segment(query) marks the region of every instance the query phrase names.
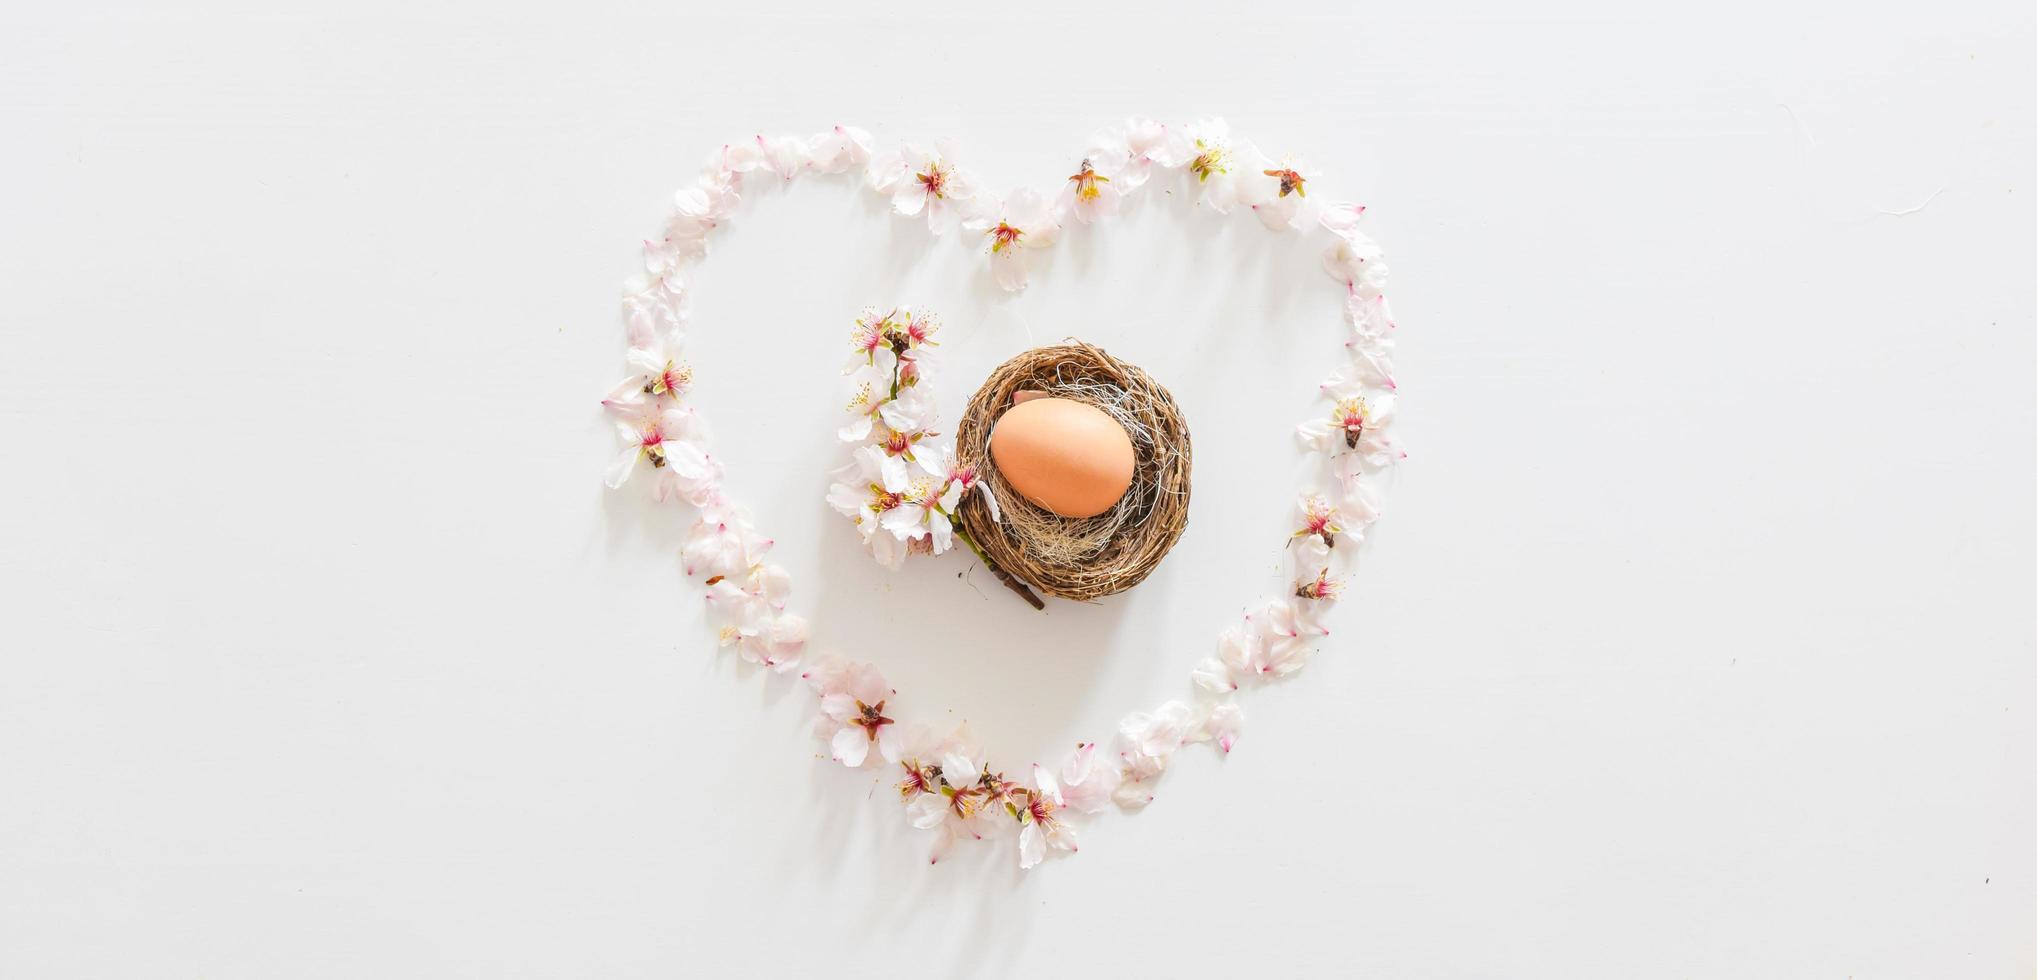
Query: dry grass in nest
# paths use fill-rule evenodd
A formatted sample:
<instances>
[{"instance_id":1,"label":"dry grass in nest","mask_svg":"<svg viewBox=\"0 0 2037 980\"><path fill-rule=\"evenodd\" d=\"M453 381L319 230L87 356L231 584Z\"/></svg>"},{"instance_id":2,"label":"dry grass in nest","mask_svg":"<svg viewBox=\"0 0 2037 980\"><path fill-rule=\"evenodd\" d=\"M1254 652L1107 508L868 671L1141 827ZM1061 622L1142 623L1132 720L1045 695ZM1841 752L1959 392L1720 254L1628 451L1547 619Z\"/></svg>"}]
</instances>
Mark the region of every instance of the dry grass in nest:
<instances>
[{"instance_id":1,"label":"dry grass in nest","mask_svg":"<svg viewBox=\"0 0 2037 980\"><path fill-rule=\"evenodd\" d=\"M967 495L960 508L960 522L1002 579L1038 606L1038 600L1011 578L1049 594L1084 602L1132 588L1150 574L1185 529L1190 489L1191 447L1188 428L1172 395L1140 369L1087 344L1072 342L1027 351L1000 365L981 386L960 420L956 440L958 459L982 472L1001 507L1003 522L995 522L980 495ZM1115 509L1091 518L1064 518L1030 502L1008 486L989 460L989 437L996 422L1020 390L1034 390L1094 405L1119 421L1133 440L1136 462L1133 484Z\"/></svg>"}]
</instances>

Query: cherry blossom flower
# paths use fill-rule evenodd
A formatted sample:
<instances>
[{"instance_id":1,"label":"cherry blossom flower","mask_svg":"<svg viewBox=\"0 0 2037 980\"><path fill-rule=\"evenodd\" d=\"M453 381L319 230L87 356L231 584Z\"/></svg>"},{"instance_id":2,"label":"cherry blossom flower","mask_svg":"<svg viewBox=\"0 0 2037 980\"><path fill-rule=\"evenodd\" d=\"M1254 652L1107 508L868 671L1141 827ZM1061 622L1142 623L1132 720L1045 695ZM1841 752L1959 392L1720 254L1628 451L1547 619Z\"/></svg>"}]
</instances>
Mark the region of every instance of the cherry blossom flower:
<instances>
[{"instance_id":1,"label":"cherry blossom flower","mask_svg":"<svg viewBox=\"0 0 2037 980\"><path fill-rule=\"evenodd\" d=\"M1152 784L1163 774L1172 754L1194 730L1195 720L1192 709L1181 701L1170 701L1151 713L1135 713L1122 720L1119 729L1120 757L1124 763L1123 778L1112 797L1121 807L1138 808L1152 802Z\"/></svg>"},{"instance_id":2,"label":"cherry blossom flower","mask_svg":"<svg viewBox=\"0 0 2037 980\"><path fill-rule=\"evenodd\" d=\"M808 626L803 618L793 614L769 610L768 603L761 604L753 601L717 602L710 594L710 602L722 616L723 621L717 632L719 645L725 649L734 647L743 660L783 672L796 666L807 639Z\"/></svg>"},{"instance_id":3,"label":"cherry blossom flower","mask_svg":"<svg viewBox=\"0 0 2037 980\"><path fill-rule=\"evenodd\" d=\"M711 576L707 582L707 601L727 613L734 619L769 616L782 611L790 595L791 587L789 576L782 566L753 560L741 569L727 574Z\"/></svg>"},{"instance_id":4,"label":"cherry blossom flower","mask_svg":"<svg viewBox=\"0 0 2037 980\"><path fill-rule=\"evenodd\" d=\"M710 577L704 601L720 621L717 638L722 648L735 648L742 659L782 672L796 665L807 638L808 628L804 618L783 611L791 590L789 576L780 566L759 562L736 574Z\"/></svg>"},{"instance_id":5,"label":"cherry blossom flower","mask_svg":"<svg viewBox=\"0 0 2037 980\"><path fill-rule=\"evenodd\" d=\"M706 250L705 236L676 236L668 232L665 236L655 239L646 239L643 243L643 261L646 272L655 279L663 279L678 276L685 265L704 257Z\"/></svg>"},{"instance_id":6,"label":"cherry blossom flower","mask_svg":"<svg viewBox=\"0 0 2037 980\"><path fill-rule=\"evenodd\" d=\"M1300 227L1306 195L1306 181L1316 176L1315 171L1304 169L1306 165L1291 159L1275 163L1255 151L1241 152L1238 194L1240 202L1248 205L1267 227L1274 230L1288 230Z\"/></svg>"},{"instance_id":7,"label":"cherry blossom flower","mask_svg":"<svg viewBox=\"0 0 2037 980\"><path fill-rule=\"evenodd\" d=\"M1344 584L1341 579L1331 577L1329 568L1322 568L1313 580L1305 580L1298 583L1294 595L1299 598L1310 600L1323 605L1334 603L1342 594Z\"/></svg>"},{"instance_id":8,"label":"cherry blossom flower","mask_svg":"<svg viewBox=\"0 0 2037 980\"><path fill-rule=\"evenodd\" d=\"M1078 743L1075 751L1061 769L1059 781L1062 795L1067 806L1083 813L1094 814L1102 811L1110 802L1122 778L1122 773L1108 756L1099 755L1097 745L1092 742Z\"/></svg>"},{"instance_id":9,"label":"cherry blossom flower","mask_svg":"<svg viewBox=\"0 0 2037 980\"><path fill-rule=\"evenodd\" d=\"M657 242L646 242L646 263L648 271L655 276L670 276L684 264L705 257L707 236L729 218L741 200L739 175L732 174L726 179L706 178L675 194L673 212L667 223L665 236Z\"/></svg>"},{"instance_id":10,"label":"cherry blossom flower","mask_svg":"<svg viewBox=\"0 0 2037 980\"><path fill-rule=\"evenodd\" d=\"M1263 628L1263 622L1267 617L1263 609L1247 616L1243 625L1226 630L1220 635L1218 659L1234 678L1240 681L1262 681L1286 676L1300 669L1306 662L1308 650L1307 645L1288 642L1272 642Z\"/></svg>"},{"instance_id":11,"label":"cherry blossom flower","mask_svg":"<svg viewBox=\"0 0 2037 980\"><path fill-rule=\"evenodd\" d=\"M843 409L851 418L838 431L838 438L848 442L860 442L868 439L884 408L893 398L890 388L896 376L896 366L886 352L885 364L872 363L854 369L849 376L850 396Z\"/></svg>"},{"instance_id":12,"label":"cherry blossom flower","mask_svg":"<svg viewBox=\"0 0 2037 980\"><path fill-rule=\"evenodd\" d=\"M1389 465L1403 455L1387 433L1396 401L1393 394L1361 394L1365 387L1350 378L1334 377L1323 385L1325 394L1335 401L1331 412L1298 425L1297 435L1304 446L1316 452L1353 454L1366 465L1374 467Z\"/></svg>"},{"instance_id":13,"label":"cherry blossom flower","mask_svg":"<svg viewBox=\"0 0 2037 980\"><path fill-rule=\"evenodd\" d=\"M885 352L876 364L858 367L850 374L851 396L843 408L852 418L837 431L843 441L858 442L875 437L890 443L895 435L901 441L894 454L910 459L910 447L929 434L927 429L938 413L931 391L916 384L900 384L899 361Z\"/></svg>"},{"instance_id":14,"label":"cherry blossom flower","mask_svg":"<svg viewBox=\"0 0 2037 980\"><path fill-rule=\"evenodd\" d=\"M909 755L898 762L903 772L903 777L896 787L900 794L902 803L909 804L922 795L939 795L939 770L937 765L927 761L921 756Z\"/></svg>"},{"instance_id":15,"label":"cherry blossom flower","mask_svg":"<svg viewBox=\"0 0 2037 980\"><path fill-rule=\"evenodd\" d=\"M1239 689L1239 682L1226 662L1218 657L1208 657L1198 662L1191 670L1191 679L1198 687L1215 694L1228 694Z\"/></svg>"},{"instance_id":16,"label":"cherry blossom flower","mask_svg":"<svg viewBox=\"0 0 2037 980\"><path fill-rule=\"evenodd\" d=\"M953 539L954 517L966 487L960 480L944 479L937 483L930 480L920 480L905 491L899 504L883 513L880 519L881 526L892 533L899 541L909 543L922 538L930 539L932 555L944 553L952 547ZM937 459L936 452L923 453L924 458ZM940 466L937 461L930 466Z\"/></svg>"},{"instance_id":17,"label":"cherry blossom flower","mask_svg":"<svg viewBox=\"0 0 2037 980\"><path fill-rule=\"evenodd\" d=\"M1342 202L1327 205L1318 217L1318 221L1324 228L1341 237L1347 237L1357 232L1358 224L1366 209L1364 206Z\"/></svg>"},{"instance_id":18,"label":"cherry blossom flower","mask_svg":"<svg viewBox=\"0 0 2037 980\"><path fill-rule=\"evenodd\" d=\"M618 429L626 446L609 467L605 481L612 490L621 487L643 463L648 463L655 474L654 494L660 502L675 494L695 504L708 498L719 487L720 466L687 438L698 428L691 410L649 402L635 402L610 399L602 403L615 415Z\"/></svg>"},{"instance_id":19,"label":"cherry blossom flower","mask_svg":"<svg viewBox=\"0 0 2037 980\"><path fill-rule=\"evenodd\" d=\"M1333 473L1340 481L1342 492L1338 505L1339 512L1343 515L1346 535L1354 540L1362 540L1364 533L1379 517L1377 494L1368 481L1362 480L1359 468L1362 462L1356 454L1347 454L1334 460Z\"/></svg>"},{"instance_id":20,"label":"cherry blossom flower","mask_svg":"<svg viewBox=\"0 0 2037 980\"><path fill-rule=\"evenodd\" d=\"M1010 819L1010 823L994 819L988 820L985 827L987 834L1000 834L1010 830L1016 830L1024 807L1026 789L1017 782L1007 778L1004 773L995 771L984 764L979 773L977 789L984 801L984 813L993 817L1000 811Z\"/></svg>"},{"instance_id":21,"label":"cherry blossom flower","mask_svg":"<svg viewBox=\"0 0 2037 980\"><path fill-rule=\"evenodd\" d=\"M707 605L723 619L718 634L721 647L736 647L742 659L783 672L796 664L807 637L807 625L803 618L783 612L790 589L790 578L780 566L758 563L737 576L717 576L708 580Z\"/></svg>"},{"instance_id":22,"label":"cherry blossom flower","mask_svg":"<svg viewBox=\"0 0 2037 980\"><path fill-rule=\"evenodd\" d=\"M1392 334L1396 327L1385 295L1364 296L1355 291L1348 292L1345 308L1346 320L1353 330L1352 344L1384 352L1390 351L1393 345Z\"/></svg>"},{"instance_id":23,"label":"cherry blossom flower","mask_svg":"<svg viewBox=\"0 0 2037 980\"><path fill-rule=\"evenodd\" d=\"M1273 664L1293 662L1294 666L1286 671L1273 670L1273 674L1292 673L1312 650L1314 642L1329 634L1313 614L1318 606L1305 612L1295 599L1283 598L1268 601L1253 613L1247 615L1248 624L1257 629L1266 663Z\"/></svg>"},{"instance_id":24,"label":"cherry blossom flower","mask_svg":"<svg viewBox=\"0 0 2037 980\"><path fill-rule=\"evenodd\" d=\"M1134 117L1124 123L1101 132L1093 138L1087 156L1096 162L1097 169L1111 177L1118 193L1122 195L1138 188L1147 180L1158 156L1164 156L1169 131L1166 127L1150 119ZM1182 166L1185 161L1162 166Z\"/></svg>"},{"instance_id":25,"label":"cherry blossom flower","mask_svg":"<svg viewBox=\"0 0 2037 980\"><path fill-rule=\"evenodd\" d=\"M1052 246L1058 236L1059 228L1047 203L1028 189L1011 194L994 219L987 214L969 220L966 227L986 232L993 271L998 283L1008 291L1022 290L1027 284L1026 251Z\"/></svg>"},{"instance_id":26,"label":"cherry blossom flower","mask_svg":"<svg viewBox=\"0 0 2037 980\"><path fill-rule=\"evenodd\" d=\"M1348 387L1376 387L1391 391L1398 388L1394 377L1390 339L1381 344L1372 342L1363 337L1355 337L1344 345L1350 358L1348 367L1334 373L1320 385L1325 390Z\"/></svg>"},{"instance_id":27,"label":"cherry blossom flower","mask_svg":"<svg viewBox=\"0 0 2037 980\"><path fill-rule=\"evenodd\" d=\"M938 342L931 338L941 330L941 324L939 318L930 312L913 310L907 307L897 314L899 323L895 330L902 335L912 349L939 346Z\"/></svg>"},{"instance_id":28,"label":"cherry blossom flower","mask_svg":"<svg viewBox=\"0 0 2037 980\"><path fill-rule=\"evenodd\" d=\"M897 736L900 757L896 760L904 776L896 786L902 803L908 804L921 795L940 795L941 775L940 761L952 741L967 736L961 731L945 736L937 736L924 722L907 726L904 736ZM809 678L818 690L833 681L831 677Z\"/></svg>"},{"instance_id":29,"label":"cherry blossom flower","mask_svg":"<svg viewBox=\"0 0 2037 980\"><path fill-rule=\"evenodd\" d=\"M1382 251L1374 241L1355 230L1341 236L1323 252L1322 261L1326 273L1339 282L1345 283L1351 297L1369 299L1380 296L1384 291L1388 277L1388 267L1381 259Z\"/></svg>"},{"instance_id":30,"label":"cherry blossom flower","mask_svg":"<svg viewBox=\"0 0 2037 980\"><path fill-rule=\"evenodd\" d=\"M1337 538L1344 530L1336 506L1317 492L1302 495L1298 502L1299 526L1292 536L1290 543L1311 562L1319 562L1326 559L1336 544Z\"/></svg>"},{"instance_id":31,"label":"cherry blossom flower","mask_svg":"<svg viewBox=\"0 0 2037 980\"><path fill-rule=\"evenodd\" d=\"M738 174L767 169L788 181L798 174L813 158L805 140L788 134L769 138L759 135L749 139L726 145L720 155L719 167Z\"/></svg>"},{"instance_id":32,"label":"cherry blossom flower","mask_svg":"<svg viewBox=\"0 0 2037 980\"><path fill-rule=\"evenodd\" d=\"M668 402L674 401L690 387L693 379L692 370L681 357L676 336L665 334L648 337L643 344L632 345L627 354L627 361L635 373L619 382L608 398L612 401L648 400Z\"/></svg>"},{"instance_id":33,"label":"cherry blossom flower","mask_svg":"<svg viewBox=\"0 0 2037 980\"><path fill-rule=\"evenodd\" d=\"M874 667L858 663L842 669L808 675L820 697L822 716L816 722L816 734L830 744L831 758L850 767L861 767L871 756L872 748L886 763L897 763L900 758L902 737L894 720L885 714L886 704L896 694Z\"/></svg>"},{"instance_id":34,"label":"cherry blossom flower","mask_svg":"<svg viewBox=\"0 0 2037 980\"><path fill-rule=\"evenodd\" d=\"M1047 847L1072 852L1078 850L1075 831L1057 815L1066 805L1060 787L1052 774L1036 763L1032 768L1033 788L1021 797L1022 804L1016 812L1021 827L1018 844L1021 869L1029 869L1043 861Z\"/></svg>"},{"instance_id":35,"label":"cherry blossom flower","mask_svg":"<svg viewBox=\"0 0 2037 980\"><path fill-rule=\"evenodd\" d=\"M775 542L757 535L748 517L723 500L711 500L704 505L681 550L682 564L686 575L702 574L710 577L735 575L745 572L758 563Z\"/></svg>"},{"instance_id":36,"label":"cherry blossom flower","mask_svg":"<svg viewBox=\"0 0 2037 980\"><path fill-rule=\"evenodd\" d=\"M840 513L854 521L863 541L881 565L894 570L902 566L906 553L906 543L893 534L880 531L883 515L903 503L906 484L901 466L896 474L887 473L891 459L876 446L864 446L854 453L850 464L838 472L827 496L828 503Z\"/></svg>"},{"instance_id":37,"label":"cherry blossom flower","mask_svg":"<svg viewBox=\"0 0 2037 980\"><path fill-rule=\"evenodd\" d=\"M1226 699L1211 706L1205 717L1198 739L1212 741L1222 753L1228 754L1242 731L1244 715L1242 708L1234 699Z\"/></svg>"},{"instance_id":38,"label":"cherry blossom flower","mask_svg":"<svg viewBox=\"0 0 2037 980\"><path fill-rule=\"evenodd\" d=\"M675 271L649 277L627 285L623 303L628 341L631 347L648 347L662 337L676 337L679 329L691 312L691 295L682 277Z\"/></svg>"},{"instance_id":39,"label":"cherry blossom flower","mask_svg":"<svg viewBox=\"0 0 2037 980\"><path fill-rule=\"evenodd\" d=\"M942 447L928 465L929 471L945 468L949 484L960 488L963 498L971 491L980 493L994 522L1001 522L1001 511L989 484L973 466L961 464L953 459L952 451ZM949 508L950 515L954 514L954 508Z\"/></svg>"},{"instance_id":40,"label":"cherry blossom flower","mask_svg":"<svg viewBox=\"0 0 2037 980\"><path fill-rule=\"evenodd\" d=\"M938 236L955 227L972 205L977 192L973 180L955 167L952 145L938 141L932 150L909 142L900 151L872 160L869 172L873 188L890 196L894 212L906 216L925 214L930 230Z\"/></svg>"},{"instance_id":41,"label":"cherry blossom flower","mask_svg":"<svg viewBox=\"0 0 2037 980\"><path fill-rule=\"evenodd\" d=\"M1093 154L1082 160L1076 173L1069 177L1055 203L1055 211L1060 216L1072 216L1084 224L1090 224L1099 218L1117 214L1123 193L1112 177L1114 160Z\"/></svg>"},{"instance_id":42,"label":"cherry blossom flower","mask_svg":"<svg viewBox=\"0 0 2037 980\"><path fill-rule=\"evenodd\" d=\"M861 129L837 125L828 131L815 135L808 140L812 169L821 173L841 173L867 163L870 158L871 134Z\"/></svg>"},{"instance_id":43,"label":"cherry blossom flower","mask_svg":"<svg viewBox=\"0 0 2037 980\"><path fill-rule=\"evenodd\" d=\"M1274 600L1263 604L1247 614L1241 624L1227 629L1219 636L1217 657L1203 661L1196 669L1198 683L1217 694L1227 695L1243 682L1260 682L1285 677L1300 669L1313 651L1312 642L1327 634L1311 617L1302 615L1289 600ZM1204 677L1229 679L1229 686L1202 681Z\"/></svg>"},{"instance_id":44,"label":"cherry blossom flower","mask_svg":"<svg viewBox=\"0 0 2037 980\"><path fill-rule=\"evenodd\" d=\"M1199 203L1225 214L1238 202L1238 188L1234 169L1236 150L1230 139L1227 125L1220 119L1203 119L1183 128L1166 130L1165 142L1151 153L1155 161L1167 167L1185 167L1195 178L1200 188Z\"/></svg>"},{"instance_id":45,"label":"cherry blossom flower","mask_svg":"<svg viewBox=\"0 0 2037 980\"><path fill-rule=\"evenodd\" d=\"M911 794L906 804L907 821L917 829L937 831L938 836L929 856L929 863L937 863L955 840L982 839L987 828L978 817L990 802L981 782L990 774L980 751L971 744L966 733L958 730L935 751L938 761L922 770L938 782L934 791Z\"/></svg>"}]
</instances>

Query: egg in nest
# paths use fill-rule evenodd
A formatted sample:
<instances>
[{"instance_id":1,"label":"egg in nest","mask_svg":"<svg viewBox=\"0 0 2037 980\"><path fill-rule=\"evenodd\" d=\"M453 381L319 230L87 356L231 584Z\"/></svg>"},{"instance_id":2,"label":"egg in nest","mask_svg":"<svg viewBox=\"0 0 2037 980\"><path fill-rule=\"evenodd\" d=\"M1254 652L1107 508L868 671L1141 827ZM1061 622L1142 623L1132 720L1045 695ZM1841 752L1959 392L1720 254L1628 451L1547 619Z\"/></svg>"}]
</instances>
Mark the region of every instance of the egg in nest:
<instances>
[{"instance_id":1,"label":"egg in nest","mask_svg":"<svg viewBox=\"0 0 2037 980\"><path fill-rule=\"evenodd\" d=\"M1022 392L1014 405L998 419L990 439L990 457L1007 484L1026 499L1064 518L1088 518L1110 511L1133 484L1136 462L1134 446L1124 427L1110 415L1086 402Z\"/></svg>"}]
</instances>

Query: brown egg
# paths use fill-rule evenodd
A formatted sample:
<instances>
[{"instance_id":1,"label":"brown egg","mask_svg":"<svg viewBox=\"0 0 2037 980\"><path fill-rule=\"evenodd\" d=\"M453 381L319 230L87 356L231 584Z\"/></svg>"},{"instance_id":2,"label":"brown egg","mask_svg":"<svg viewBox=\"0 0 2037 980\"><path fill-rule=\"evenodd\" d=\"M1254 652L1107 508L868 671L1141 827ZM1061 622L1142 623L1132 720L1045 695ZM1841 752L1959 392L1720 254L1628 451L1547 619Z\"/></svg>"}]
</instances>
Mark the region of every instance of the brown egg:
<instances>
[{"instance_id":1,"label":"brown egg","mask_svg":"<svg viewBox=\"0 0 2037 980\"><path fill-rule=\"evenodd\" d=\"M1113 508L1131 485L1135 467L1134 447L1125 429L1113 417L1087 403L1055 397L1030 397L1013 406L1000 417L991 435L990 456L1006 482L1026 499L1061 516L1077 518L1096 516Z\"/></svg>"}]
</instances>

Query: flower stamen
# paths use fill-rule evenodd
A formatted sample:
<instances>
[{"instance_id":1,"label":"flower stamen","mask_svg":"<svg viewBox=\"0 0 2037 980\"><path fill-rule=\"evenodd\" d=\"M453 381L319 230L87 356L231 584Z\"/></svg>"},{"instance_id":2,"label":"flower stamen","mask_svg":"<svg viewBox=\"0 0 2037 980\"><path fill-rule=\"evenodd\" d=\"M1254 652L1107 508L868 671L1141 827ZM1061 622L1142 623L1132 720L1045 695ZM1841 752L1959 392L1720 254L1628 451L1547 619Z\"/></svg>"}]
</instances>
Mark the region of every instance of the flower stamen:
<instances>
[{"instance_id":1,"label":"flower stamen","mask_svg":"<svg viewBox=\"0 0 2037 980\"><path fill-rule=\"evenodd\" d=\"M1270 169L1263 171L1264 175L1279 178L1280 183L1279 196L1286 197L1292 194L1306 198L1305 179L1297 170L1291 168L1284 169Z\"/></svg>"}]
</instances>

